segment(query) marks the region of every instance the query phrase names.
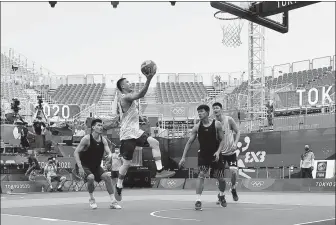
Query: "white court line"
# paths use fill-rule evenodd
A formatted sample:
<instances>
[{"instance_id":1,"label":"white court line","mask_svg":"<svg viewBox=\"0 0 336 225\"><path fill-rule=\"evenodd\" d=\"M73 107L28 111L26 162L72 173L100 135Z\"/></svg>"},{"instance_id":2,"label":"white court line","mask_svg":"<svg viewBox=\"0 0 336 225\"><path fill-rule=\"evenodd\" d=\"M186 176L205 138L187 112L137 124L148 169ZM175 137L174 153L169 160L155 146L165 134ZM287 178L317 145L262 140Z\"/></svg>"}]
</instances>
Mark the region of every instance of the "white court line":
<instances>
[{"instance_id":1,"label":"white court line","mask_svg":"<svg viewBox=\"0 0 336 225\"><path fill-rule=\"evenodd\" d=\"M184 221L193 221L202 222L201 220L184 218L172 217L166 217L157 215L155 214L167 211L178 211L185 210L189 210L192 208L181 208L179 209L173 209L161 210L155 211L150 213L151 216L163 219L181 220Z\"/></svg>"},{"instance_id":2,"label":"white court line","mask_svg":"<svg viewBox=\"0 0 336 225\"><path fill-rule=\"evenodd\" d=\"M181 220L184 221L193 221L202 222L201 220L185 218L174 217L160 216L155 214L157 214L162 212L173 211L190 210L192 210L192 208L180 208L178 209L174 209L158 210L150 213L151 216L163 219ZM275 208L248 208L241 207L237 208L230 208L233 209L240 209L238 210L244 209L261 210L292 210L295 208L284 209L286 208L281 209ZM219 208L221 207L206 207L202 209L212 209Z\"/></svg>"},{"instance_id":3,"label":"white court line","mask_svg":"<svg viewBox=\"0 0 336 225\"><path fill-rule=\"evenodd\" d=\"M49 218L38 217L28 216L21 215L7 214L1 214L1 216L17 217L26 218L37 219L46 221L61 222L75 223L79 224L96 225L110 225L108 224L93 223L89 222L76 221L68 220L59 219Z\"/></svg>"},{"instance_id":4,"label":"white court line","mask_svg":"<svg viewBox=\"0 0 336 225\"><path fill-rule=\"evenodd\" d=\"M331 219L327 219L314 221L307 222L294 224L295 225L302 225L311 224L315 223L328 221L335 220L335 218L329 218Z\"/></svg>"}]
</instances>

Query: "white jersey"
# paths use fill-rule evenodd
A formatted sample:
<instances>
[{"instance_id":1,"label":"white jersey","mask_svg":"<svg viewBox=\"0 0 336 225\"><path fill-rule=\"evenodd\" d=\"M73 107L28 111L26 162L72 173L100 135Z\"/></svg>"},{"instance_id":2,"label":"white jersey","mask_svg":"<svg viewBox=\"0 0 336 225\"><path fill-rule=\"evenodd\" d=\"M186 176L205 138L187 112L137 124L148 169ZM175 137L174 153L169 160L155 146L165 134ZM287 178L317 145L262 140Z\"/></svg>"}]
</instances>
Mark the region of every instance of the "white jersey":
<instances>
[{"instance_id":1,"label":"white jersey","mask_svg":"<svg viewBox=\"0 0 336 225\"><path fill-rule=\"evenodd\" d=\"M221 152L224 155L230 155L234 154L236 149L233 148L234 142L234 137L233 132L230 126L229 119L231 117L223 115L222 116L222 122L221 120L222 127L224 134L224 146Z\"/></svg>"},{"instance_id":2,"label":"white jersey","mask_svg":"<svg viewBox=\"0 0 336 225\"><path fill-rule=\"evenodd\" d=\"M119 100L118 105L120 117L120 140L137 139L145 132L140 129L139 122L139 114L137 101L133 101L130 107L127 111L128 112L123 112L121 105Z\"/></svg>"}]
</instances>

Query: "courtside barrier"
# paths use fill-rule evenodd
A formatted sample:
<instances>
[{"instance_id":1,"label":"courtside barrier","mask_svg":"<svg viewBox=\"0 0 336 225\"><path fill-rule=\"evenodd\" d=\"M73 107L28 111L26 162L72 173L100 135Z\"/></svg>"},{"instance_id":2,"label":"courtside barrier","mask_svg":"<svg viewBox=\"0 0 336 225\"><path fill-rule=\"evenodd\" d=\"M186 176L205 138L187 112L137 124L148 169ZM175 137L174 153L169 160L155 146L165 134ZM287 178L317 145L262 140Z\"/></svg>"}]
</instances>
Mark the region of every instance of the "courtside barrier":
<instances>
[{"instance_id":1,"label":"courtside barrier","mask_svg":"<svg viewBox=\"0 0 336 225\"><path fill-rule=\"evenodd\" d=\"M335 179L238 179L236 185L237 191L255 192L266 191L289 192L335 192L335 188L336 184ZM205 182L204 190L213 191L218 191L218 181L215 179L206 179ZM190 189L195 190L196 184L196 179L186 179L184 189ZM231 183L230 179L225 179L227 183L227 188L231 187Z\"/></svg>"},{"instance_id":2,"label":"courtside barrier","mask_svg":"<svg viewBox=\"0 0 336 225\"><path fill-rule=\"evenodd\" d=\"M183 189L185 184L185 180L187 179L181 178L174 179L174 178L172 179L161 179L159 182L158 188L161 189Z\"/></svg>"},{"instance_id":3,"label":"courtside barrier","mask_svg":"<svg viewBox=\"0 0 336 225\"><path fill-rule=\"evenodd\" d=\"M335 179L238 179L236 183L236 187L238 191L251 192L273 192L271 191L280 192L335 192L335 188L336 184ZM2 193L27 193L48 191L48 183L44 180L39 180L34 182L28 181L1 181ZM196 186L196 179L176 179L156 179L152 180L152 188L165 189L180 189L195 190ZM87 184L81 181L79 182L66 182L62 191L87 191ZM218 181L215 179L205 179L204 188L205 191L218 191ZM106 191L105 183L102 181L99 183L95 183L95 191ZM231 186L231 180L226 177L227 187L227 191Z\"/></svg>"}]
</instances>

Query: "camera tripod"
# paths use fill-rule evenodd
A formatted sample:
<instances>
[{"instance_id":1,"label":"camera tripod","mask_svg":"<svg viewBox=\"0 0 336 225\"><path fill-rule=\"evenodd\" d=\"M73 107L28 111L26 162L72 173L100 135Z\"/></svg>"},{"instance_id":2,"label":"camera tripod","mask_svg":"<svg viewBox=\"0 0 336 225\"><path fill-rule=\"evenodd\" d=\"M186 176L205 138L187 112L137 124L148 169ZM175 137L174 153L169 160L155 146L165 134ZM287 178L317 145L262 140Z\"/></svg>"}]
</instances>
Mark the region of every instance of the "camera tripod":
<instances>
[{"instance_id":1,"label":"camera tripod","mask_svg":"<svg viewBox=\"0 0 336 225\"><path fill-rule=\"evenodd\" d=\"M40 115L41 115L41 119L43 115L43 117L45 121L45 122L49 124L48 121L48 120L45 114L41 105L40 105L36 107L36 111L34 116L33 117L33 121Z\"/></svg>"}]
</instances>

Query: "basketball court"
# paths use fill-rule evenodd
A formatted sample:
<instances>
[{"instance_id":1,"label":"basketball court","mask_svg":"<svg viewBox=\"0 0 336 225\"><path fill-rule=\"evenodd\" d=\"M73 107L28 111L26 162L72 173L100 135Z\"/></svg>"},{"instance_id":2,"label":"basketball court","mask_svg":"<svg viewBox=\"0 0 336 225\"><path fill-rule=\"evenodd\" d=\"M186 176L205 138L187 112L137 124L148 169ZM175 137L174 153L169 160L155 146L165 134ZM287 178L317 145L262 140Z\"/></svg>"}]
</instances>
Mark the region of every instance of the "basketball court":
<instances>
[{"instance_id":1,"label":"basketball court","mask_svg":"<svg viewBox=\"0 0 336 225\"><path fill-rule=\"evenodd\" d=\"M124 191L124 199L121 203L123 210L109 210L109 198L106 192L95 192L98 210L91 210L88 203L88 194L84 192L60 193L48 193L7 196L2 196L1 225L24 224L47 225L45 224L66 225L79 224L106 225L123 224L127 225L139 223L149 225L159 224L166 225L174 223L187 225L196 224L217 223L220 218L225 224L236 225L248 224L269 225L302 225L306 224L321 225L328 225L335 224L335 194L275 193L240 193L240 202L233 202L230 194L226 193L228 205L225 209L215 204L217 192L205 192L203 198L203 211L194 211L195 196L194 191L184 190L138 190L134 189Z\"/></svg>"},{"instance_id":2,"label":"basketball court","mask_svg":"<svg viewBox=\"0 0 336 225\"><path fill-rule=\"evenodd\" d=\"M195 191L183 190L155 190L151 189L137 190L124 190L124 198L121 204L122 210L109 210L109 198L106 192L95 192L98 209L94 210L90 209L88 201L88 194L83 192L53 193L44 193L24 195L5 195L1 200L1 225L23 224L46 225L52 224L59 225L85 224L90 225L130 225L134 224L149 225L159 224L164 225L172 224L176 225L213 224L240 225L303 225L307 224L316 225L330 225L335 224L335 194L329 193L324 194L308 193L279 193L271 192L238 193L240 198L238 202L233 202L231 194L226 193L228 206L223 208L215 204L217 197L217 192L205 192L202 197L203 205L203 211L194 211L194 204L196 199ZM288 11L318 2L263 2L240 7L236 4L225 2L211 2L211 6L219 11L214 15L217 19L228 22L223 29L223 44L229 47L236 47L240 45L240 24L228 26L229 22L242 19L248 20L254 23L282 33L288 33ZM251 80L264 76L263 72L251 74L249 85L256 85ZM281 20L276 21L267 17L281 13ZM256 92L263 89L263 85L258 89L251 89L252 97L258 98ZM254 106L250 113L260 114L262 110ZM264 102L260 102L260 107L264 106ZM259 50L255 45L255 51ZM256 71L252 67L250 71ZM253 38L258 38L255 34Z\"/></svg>"}]
</instances>

